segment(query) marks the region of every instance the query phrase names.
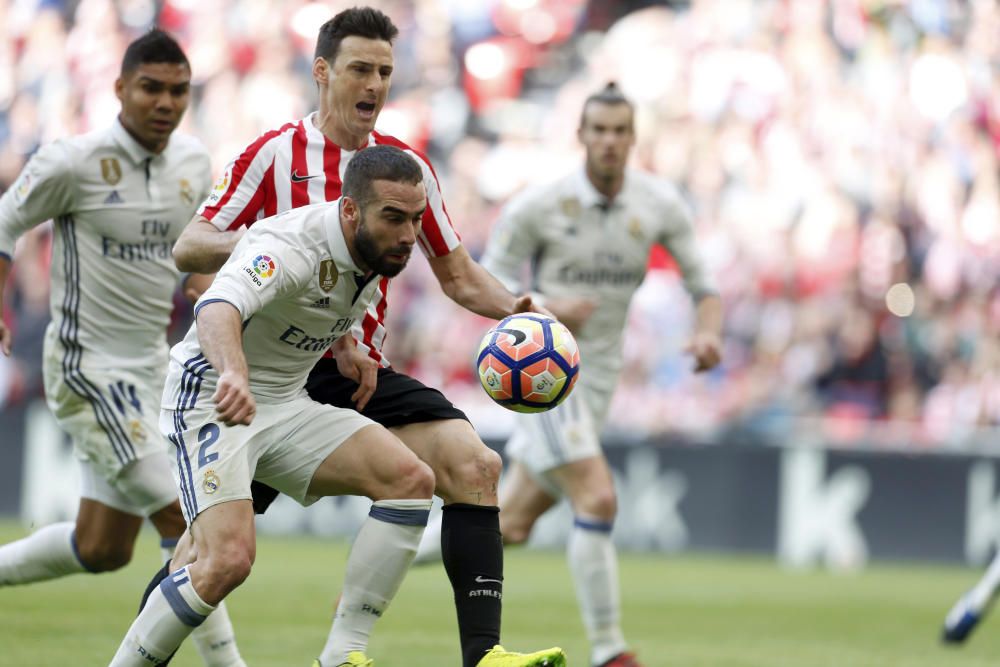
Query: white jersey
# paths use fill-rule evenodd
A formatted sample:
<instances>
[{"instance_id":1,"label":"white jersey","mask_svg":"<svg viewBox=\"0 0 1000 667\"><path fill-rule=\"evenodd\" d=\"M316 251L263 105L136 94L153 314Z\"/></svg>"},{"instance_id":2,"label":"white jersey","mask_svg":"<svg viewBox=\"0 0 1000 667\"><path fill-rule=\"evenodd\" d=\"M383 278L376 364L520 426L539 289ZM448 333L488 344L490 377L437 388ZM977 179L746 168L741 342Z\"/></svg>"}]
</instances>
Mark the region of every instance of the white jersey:
<instances>
[{"instance_id":1,"label":"white jersey","mask_svg":"<svg viewBox=\"0 0 1000 667\"><path fill-rule=\"evenodd\" d=\"M241 239L195 308L196 314L206 303L225 301L237 309L244 324L242 343L248 367L250 391L259 402L280 403L303 395L308 373L336 339L350 332L357 319L362 318L377 289L381 276L363 272L352 259L340 224L339 201L301 207L255 223ZM195 407L199 396L210 397L215 391L218 375L203 355L195 321L184 339L171 349L171 363L161 405L164 409L184 411Z\"/></svg>"},{"instance_id":2,"label":"white jersey","mask_svg":"<svg viewBox=\"0 0 1000 667\"><path fill-rule=\"evenodd\" d=\"M166 333L179 274L171 255L172 245L211 187L210 161L205 147L195 139L175 132L160 155L144 149L117 120L111 128L55 142L40 149L30 160L11 189L0 198L0 254L12 257L16 238L30 228L49 219L55 219L50 304L52 319L46 334L46 354L52 363L61 363L64 372L82 392L87 383L84 369L146 368L166 361Z\"/></svg>"},{"instance_id":3,"label":"white jersey","mask_svg":"<svg viewBox=\"0 0 1000 667\"><path fill-rule=\"evenodd\" d=\"M690 213L675 187L646 173L627 169L621 193L610 203L596 191L582 169L555 182L523 192L508 203L494 229L481 264L514 291L520 291L524 266L530 262L530 289L546 298L585 297L597 300L595 312L575 336L581 350L581 383L598 388L614 387L622 365L622 340L630 299L645 277L651 245L660 244L667 248L679 266L688 292L697 299L716 290L696 252Z\"/></svg>"}]
</instances>

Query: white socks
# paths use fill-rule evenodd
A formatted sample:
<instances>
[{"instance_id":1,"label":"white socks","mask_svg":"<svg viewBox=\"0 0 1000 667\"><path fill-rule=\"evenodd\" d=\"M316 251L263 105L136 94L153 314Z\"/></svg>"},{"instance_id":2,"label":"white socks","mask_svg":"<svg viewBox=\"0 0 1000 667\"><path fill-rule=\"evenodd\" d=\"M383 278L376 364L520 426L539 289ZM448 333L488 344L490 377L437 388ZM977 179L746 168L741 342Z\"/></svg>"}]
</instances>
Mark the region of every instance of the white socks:
<instances>
[{"instance_id":1,"label":"white socks","mask_svg":"<svg viewBox=\"0 0 1000 667\"><path fill-rule=\"evenodd\" d=\"M0 586L32 583L88 571L77 555L73 536L76 524L69 522L62 522L41 528L29 536L0 547Z\"/></svg>"},{"instance_id":2,"label":"white socks","mask_svg":"<svg viewBox=\"0 0 1000 667\"><path fill-rule=\"evenodd\" d=\"M412 561L422 534L427 523L431 503L431 499L380 500L374 503L354 542L347 562L341 599L336 611L333 625L319 660L323 667L332 667L345 661L350 651L365 651L374 623L382 615L399 588Z\"/></svg>"},{"instance_id":3,"label":"white socks","mask_svg":"<svg viewBox=\"0 0 1000 667\"><path fill-rule=\"evenodd\" d=\"M236 642L234 630L224 601L217 606L215 611L208 616L203 623L192 631L191 638L203 662L206 667L247 667L240 655ZM164 562L172 558L178 539L162 538L161 543L161 551Z\"/></svg>"},{"instance_id":4,"label":"white socks","mask_svg":"<svg viewBox=\"0 0 1000 667\"><path fill-rule=\"evenodd\" d=\"M148 667L166 660L195 628L202 624L215 608L204 602L193 588L187 566L168 576L150 595L144 608L132 624L109 667Z\"/></svg>"},{"instance_id":5,"label":"white socks","mask_svg":"<svg viewBox=\"0 0 1000 667\"><path fill-rule=\"evenodd\" d=\"M581 613L591 646L591 664L600 664L625 651L626 646L620 624L620 593L616 550L611 538L612 523L577 516L568 540L567 555L570 570L574 580Z\"/></svg>"}]
</instances>

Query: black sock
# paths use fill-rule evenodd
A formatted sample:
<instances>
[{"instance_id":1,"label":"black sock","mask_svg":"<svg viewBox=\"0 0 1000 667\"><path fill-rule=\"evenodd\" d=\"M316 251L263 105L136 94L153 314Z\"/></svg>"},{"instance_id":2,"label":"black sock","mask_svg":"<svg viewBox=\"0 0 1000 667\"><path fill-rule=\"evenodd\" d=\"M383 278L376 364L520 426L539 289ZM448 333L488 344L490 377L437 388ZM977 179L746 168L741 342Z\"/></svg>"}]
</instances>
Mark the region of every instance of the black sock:
<instances>
[{"instance_id":1,"label":"black sock","mask_svg":"<svg viewBox=\"0 0 1000 667\"><path fill-rule=\"evenodd\" d=\"M499 524L499 507L455 503L444 506L441 541L443 563L453 588L463 659L463 667L475 667L481 659L500 639L503 567L503 547Z\"/></svg>"},{"instance_id":2,"label":"black sock","mask_svg":"<svg viewBox=\"0 0 1000 667\"><path fill-rule=\"evenodd\" d=\"M169 571L170 561L168 560L162 568L156 572L144 591L138 611L138 613L141 613L150 595L170 573ZM167 667L176 653L175 650L164 662L160 663L161 667Z\"/></svg>"}]
</instances>

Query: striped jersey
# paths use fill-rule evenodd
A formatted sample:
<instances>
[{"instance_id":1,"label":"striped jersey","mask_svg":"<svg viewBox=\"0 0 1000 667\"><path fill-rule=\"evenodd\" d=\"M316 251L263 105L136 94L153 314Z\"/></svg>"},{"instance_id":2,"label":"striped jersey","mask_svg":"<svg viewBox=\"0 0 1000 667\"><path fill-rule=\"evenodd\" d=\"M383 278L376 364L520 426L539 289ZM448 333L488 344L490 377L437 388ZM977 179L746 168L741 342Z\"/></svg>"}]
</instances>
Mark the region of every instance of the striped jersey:
<instances>
[{"instance_id":1,"label":"striped jersey","mask_svg":"<svg viewBox=\"0 0 1000 667\"><path fill-rule=\"evenodd\" d=\"M246 148L227 168L198 212L222 231L248 227L257 220L302 206L335 200L341 196L342 181L346 166L357 150L346 150L330 140L313 124L317 114L313 112L307 117L263 134ZM427 257L446 256L462 243L449 219L436 175L428 159L398 139L376 132L369 134L367 146L386 144L398 147L415 159L423 171L428 203L417 242ZM382 277L365 316L357 323L353 332L360 349L384 366L390 365L382 353L386 332L384 325L389 279Z\"/></svg>"},{"instance_id":2,"label":"striped jersey","mask_svg":"<svg viewBox=\"0 0 1000 667\"><path fill-rule=\"evenodd\" d=\"M257 401L279 404L302 395L308 372L338 338L351 333L355 321L363 316L381 277L361 270L353 261L340 223L339 200L303 207L266 220L250 229L240 240L210 286L195 306L196 315L206 304L222 301L234 306L243 322L242 345L248 369L249 388ZM161 406L183 412L196 406L199 396L209 398L215 393L218 374L203 355L196 321L182 341L172 348L170 365Z\"/></svg>"},{"instance_id":3,"label":"striped jersey","mask_svg":"<svg viewBox=\"0 0 1000 667\"><path fill-rule=\"evenodd\" d=\"M12 187L0 199L0 254L12 257L16 238L30 228L49 219L55 219L51 275L50 307L53 319L46 332L46 356L57 355L67 377L80 375L78 388L84 390L83 369L148 368L165 363L168 349L166 335L179 274L172 257L172 245L212 186L208 151L194 138L175 132L159 155L144 149L117 120L111 128L57 141L41 148L29 161Z\"/></svg>"},{"instance_id":4,"label":"striped jersey","mask_svg":"<svg viewBox=\"0 0 1000 667\"><path fill-rule=\"evenodd\" d=\"M481 264L514 291L519 291L526 266L530 265L530 289L547 298L585 297L594 299L598 305L582 329L574 334L581 350L581 383L605 389L616 384L623 360L622 343L630 300L645 277L650 249L655 243L665 246L678 264L687 291L696 299L716 291L697 253L690 212L674 186L642 171L627 170L621 192L610 202L593 187L582 168L556 182L526 190L507 204L492 232Z\"/></svg>"}]
</instances>

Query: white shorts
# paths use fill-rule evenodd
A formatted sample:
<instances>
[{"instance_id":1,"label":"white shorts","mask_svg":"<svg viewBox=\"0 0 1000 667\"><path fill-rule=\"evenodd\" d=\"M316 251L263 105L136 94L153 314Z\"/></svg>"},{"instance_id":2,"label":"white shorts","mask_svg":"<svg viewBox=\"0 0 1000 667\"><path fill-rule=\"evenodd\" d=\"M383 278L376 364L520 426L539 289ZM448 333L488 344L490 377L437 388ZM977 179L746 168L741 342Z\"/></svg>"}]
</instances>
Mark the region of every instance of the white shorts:
<instances>
[{"instance_id":1,"label":"white shorts","mask_svg":"<svg viewBox=\"0 0 1000 667\"><path fill-rule=\"evenodd\" d=\"M159 433L158 419L164 376L162 370L126 369L81 369L65 370L59 354L46 354L43 367L47 403L57 422L71 437L76 457L88 463L93 472L114 485L117 478L137 461L153 456L163 457L167 444Z\"/></svg>"},{"instance_id":2,"label":"white shorts","mask_svg":"<svg viewBox=\"0 0 1000 667\"><path fill-rule=\"evenodd\" d=\"M224 502L251 498L250 485L253 478L284 493L305 506L319 499L308 495L308 487L317 468L335 450L354 433L374 422L353 410L322 405L304 396L278 404L259 403L252 424L229 427L216 421L217 415L208 400L194 409L182 411L161 410L160 431L174 444L171 465L180 494L182 509L189 524L206 508Z\"/></svg>"},{"instance_id":3,"label":"white shorts","mask_svg":"<svg viewBox=\"0 0 1000 667\"><path fill-rule=\"evenodd\" d=\"M170 464L164 448L132 463L124 468L118 476L111 480L106 479L90 461L81 461L81 497L97 501L105 505L136 516L149 517L177 500L177 488L170 471Z\"/></svg>"},{"instance_id":4,"label":"white shorts","mask_svg":"<svg viewBox=\"0 0 1000 667\"><path fill-rule=\"evenodd\" d=\"M580 383L563 403L548 412L516 415L514 432L507 444L506 451L511 458L523 464L537 478L543 481L548 471L571 462L602 454L599 437L611 398L611 392L598 392ZM553 488L549 483L546 488Z\"/></svg>"}]
</instances>

